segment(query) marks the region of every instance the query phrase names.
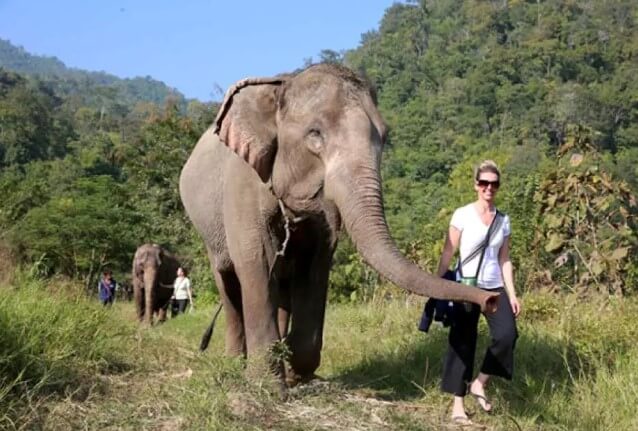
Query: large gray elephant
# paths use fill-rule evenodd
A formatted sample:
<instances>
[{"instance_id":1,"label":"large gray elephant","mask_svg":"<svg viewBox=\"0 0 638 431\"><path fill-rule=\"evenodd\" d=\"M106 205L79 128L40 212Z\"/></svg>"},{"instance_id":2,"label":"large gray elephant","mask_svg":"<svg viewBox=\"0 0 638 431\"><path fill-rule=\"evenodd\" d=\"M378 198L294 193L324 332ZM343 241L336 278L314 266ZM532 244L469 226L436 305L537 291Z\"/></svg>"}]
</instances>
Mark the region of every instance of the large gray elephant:
<instances>
[{"instance_id":1,"label":"large gray elephant","mask_svg":"<svg viewBox=\"0 0 638 431\"><path fill-rule=\"evenodd\" d=\"M342 223L364 259L383 276L400 287L419 295L474 302L489 310L495 307L496 296L444 280L424 272L400 253L391 238L384 216L379 169L387 128L377 108L374 94L368 84L346 67L322 64L312 66L298 73L269 78L242 80L229 89L213 125L201 137L181 173L180 194L187 213L205 242L226 315L226 352L232 355L247 354L249 358L284 337L291 351L289 377L310 378L320 363L329 269ZM282 363L274 362L277 371L283 372Z\"/></svg>"},{"instance_id":2,"label":"large gray elephant","mask_svg":"<svg viewBox=\"0 0 638 431\"><path fill-rule=\"evenodd\" d=\"M136 251L133 261L132 274L134 297L138 319L152 325L153 321L153 315L157 313L159 322L165 321L167 312L173 292L173 285L177 271L180 265L176 257L157 244L142 244Z\"/></svg>"}]
</instances>

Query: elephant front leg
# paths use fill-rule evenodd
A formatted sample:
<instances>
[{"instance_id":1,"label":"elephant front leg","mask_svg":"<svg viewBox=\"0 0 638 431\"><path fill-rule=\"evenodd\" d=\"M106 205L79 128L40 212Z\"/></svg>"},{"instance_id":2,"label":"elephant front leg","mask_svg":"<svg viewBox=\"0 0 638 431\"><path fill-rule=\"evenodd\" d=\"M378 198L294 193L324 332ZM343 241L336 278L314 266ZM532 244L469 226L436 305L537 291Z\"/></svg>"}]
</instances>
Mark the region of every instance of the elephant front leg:
<instances>
[{"instance_id":1,"label":"elephant front leg","mask_svg":"<svg viewBox=\"0 0 638 431\"><path fill-rule=\"evenodd\" d=\"M140 285L134 286L134 298L137 318L139 322L142 322L144 317L145 307L144 289Z\"/></svg>"},{"instance_id":2,"label":"elephant front leg","mask_svg":"<svg viewBox=\"0 0 638 431\"><path fill-rule=\"evenodd\" d=\"M327 298L328 278L332 254L331 249L325 248L318 251L312 256L300 259L291 290L292 320L291 329L286 340L291 352L290 362L291 370L288 376L289 382L304 381L314 377L314 373L320 365L326 302Z\"/></svg>"},{"instance_id":3,"label":"elephant front leg","mask_svg":"<svg viewBox=\"0 0 638 431\"><path fill-rule=\"evenodd\" d=\"M266 262L260 265L257 261L243 268L236 265L237 274L241 287L243 309L244 325L246 336L246 344L249 366L259 368L262 359L266 359L269 369L279 376L283 385L284 374L283 359L272 355L272 347L280 340L277 315L278 303L273 284L269 279Z\"/></svg>"},{"instance_id":4,"label":"elephant front leg","mask_svg":"<svg viewBox=\"0 0 638 431\"><path fill-rule=\"evenodd\" d=\"M170 304L166 303L159 309L158 314L158 321L162 323L166 321L168 305Z\"/></svg>"}]
</instances>

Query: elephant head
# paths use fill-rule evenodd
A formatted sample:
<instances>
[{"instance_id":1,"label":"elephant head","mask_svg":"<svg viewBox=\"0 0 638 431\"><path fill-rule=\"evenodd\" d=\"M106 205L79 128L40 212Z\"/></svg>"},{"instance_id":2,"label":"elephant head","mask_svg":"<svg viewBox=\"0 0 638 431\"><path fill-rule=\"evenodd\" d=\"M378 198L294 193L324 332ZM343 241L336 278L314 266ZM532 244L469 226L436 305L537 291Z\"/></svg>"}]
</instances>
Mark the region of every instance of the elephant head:
<instances>
[{"instance_id":1,"label":"elephant head","mask_svg":"<svg viewBox=\"0 0 638 431\"><path fill-rule=\"evenodd\" d=\"M138 319L151 324L153 319L153 313L158 311L160 321L166 318L166 307L173 291L172 286L179 264L173 256L157 244L144 244L137 249L133 261L133 275L134 293L137 310Z\"/></svg>"},{"instance_id":2,"label":"elephant head","mask_svg":"<svg viewBox=\"0 0 638 431\"><path fill-rule=\"evenodd\" d=\"M271 183L272 191L293 214L303 216L324 216L329 221L341 218L356 247L366 261L383 276L398 286L416 294L433 297L475 302L488 311L495 309L496 296L441 279L425 272L401 255L389 233L383 207L380 172L381 155L387 129L377 108L374 93L368 84L347 68L336 65L321 64L310 67L296 74L264 79L247 79L230 88L213 125L221 141L252 166L262 181Z\"/></svg>"}]
</instances>

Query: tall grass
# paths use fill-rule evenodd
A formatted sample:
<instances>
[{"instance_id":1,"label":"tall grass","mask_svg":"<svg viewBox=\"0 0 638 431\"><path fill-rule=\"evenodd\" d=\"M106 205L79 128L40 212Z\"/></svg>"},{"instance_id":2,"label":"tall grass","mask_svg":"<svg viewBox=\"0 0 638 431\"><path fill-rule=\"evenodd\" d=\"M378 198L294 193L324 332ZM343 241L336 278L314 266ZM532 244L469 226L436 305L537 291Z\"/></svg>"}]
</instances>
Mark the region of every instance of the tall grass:
<instances>
[{"instance_id":1,"label":"tall grass","mask_svg":"<svg viewBox=\"0 0 638 431\"><path fill-rule=\"evenodd\" d=\"M90 301L74 289L72 284L65 283L56 290L46 286L44 282L31 277L27 273L18 272L11 285L1 287L0 295L0 428L15 428L28 426L25 422L38 420L38 415L29 415L28 411L37 411L41 400L53 397L69 397L80 400L87 397L97 384L96 376L103 373L125 369L128 360L117 345L121 336L128 335L121 322L112 320L110 313L94 301Z\"/></svg>"},{"instance_id":2,"label":"tall grass","mask_svg":"<svg viewBox=\"0 0 638 431\"><path fill-rule=\"evenodd\" d=\"M152 328L138 327L131 303L118 303L106 310L96 302L68 292L68 286L52 285L24 277L3 290L0 302L0 387L1 429L57 429L262 430L381 430L388 429L433 430L448 428L451 398L439 391L442 359L446 348L447 329L434 326L427 335L416 330L423 299L380 299L364 304L328 304L321 366L317 372L322 379L291 389L287 402L280 401L271 376L246 373L244 361L223 356L224 318L220 320L208 352L197 353L198 341L210 318L213 307L204 307ZM598 298L585 301L576 297L536 293L523 296L524 313L518 320L520 336L517 346L514 381L493 380L488 392L495 406L495 414L485 416L471 399L466 403L474 420L492 430L591 430L638 429L634 408L638 401L638 348L634 347L638 326L634 324L638 309L637 299ZM488 340L487 329L482 321L477 358L479 362Z\"/></svg>"},{"instance_id":3,"label":"tall grass","mask_svg":"<svg viewBox=\"0 0 638 431\"><path fill-rule=\"evenodd\" d=\"M186 418L185 429L327 429L410 429L419 430L442 429L448 426L451 398L439 391L442 359L446 348L447 330L436 326L426 335L415 330L423 301L393 301L387 302L330 305L328 309L322 363L318 373L324 380L318 384L291 390L291 400L284 405L256 389L260 384L245 379L239 371L215 353L197 357L202 375L182 388L184 396L177 401ZM524 297L525 312L518 322L520 335L517 347L515 376L512 382L494 379L489 391L497 412L491 416L483 415L470 398L466 405L476 421L493 430L591 430L638 429L634 411L638 398L636 386L638 351L632 344L638 333L634 318L638 312L636 299L600 299L584 301L575 297L536 293ZM483 321L480 327L481 337L477 357L477 370L488 340L487 329Z\"/></svg>"}]
</instances>

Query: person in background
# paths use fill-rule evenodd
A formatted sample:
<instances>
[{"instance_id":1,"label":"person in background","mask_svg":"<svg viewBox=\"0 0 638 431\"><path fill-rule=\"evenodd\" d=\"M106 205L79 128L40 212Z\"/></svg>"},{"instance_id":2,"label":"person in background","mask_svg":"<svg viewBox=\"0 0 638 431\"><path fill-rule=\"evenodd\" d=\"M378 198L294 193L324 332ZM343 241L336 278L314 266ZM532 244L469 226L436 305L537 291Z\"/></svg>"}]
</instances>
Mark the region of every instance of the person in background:
<instances>
[{"instance_id":1,"label":"person in background","mask_svg":"<svg viewBox=\"0 0 638 431\"><path fill-rule=\"evenodd\" d=\"M113 279L111 270L105 270L101 279L98 284L98 292L100 300L104 306L111 305L114 301L117 282Z\"/></svg>"},{"instance_id":2,"label":"person in background","mask_svg":"<svg viewBox=\"0 0 638 431\"><path fill-rule=\"evenodd\" d=\"M174 290L173 299L176 303L176 307L174 309L174 316L185 312L187 306L190 304L192 310L194 307L192 293L191 283L189 279L186 275L186 271L180 266L177 271L177 277L174 283Z\"/></svg>"},{"instance_id":3,"label":"person in background","mask_svg":"<svg viewBox=\"0 0 638 431\"><path fill-rule=\"evenodd\" d=\"M438 275L443 276L448 269L452 257L460 248L460 261L471 255L473 250L486 238L491 222L495 223L481 261L479 254L467 261L461 270L461 276L478 275L471 280L477 288L500 293L496 313L485 314L491 338L491 342L484 357L480 371L472 381L480 308L475 304L453 303L453 321L449 335L449 345L445 359L441 387L443 391L453 395L452 422L461 425L471 425L464 406L464 398L467 393L474 397L483 411L490 413L493 407L486 394L486 387L491 376L498 376L511 380L513 371L514 347L518 336L515 319L522 309L515 291L512 265L509 254L511 233L509 216L496 211L495 198L501 184L498 166L492 161L486 160L475 170L474 189L478 195L476 201L457 209L453 214L438 269Z\"/></svg>"}]
</instances>

